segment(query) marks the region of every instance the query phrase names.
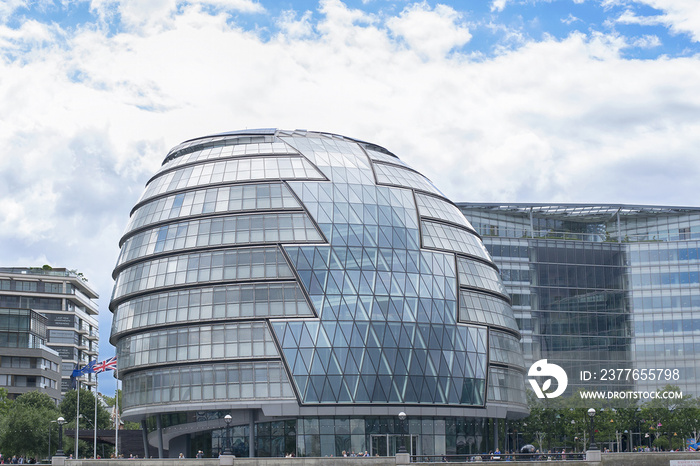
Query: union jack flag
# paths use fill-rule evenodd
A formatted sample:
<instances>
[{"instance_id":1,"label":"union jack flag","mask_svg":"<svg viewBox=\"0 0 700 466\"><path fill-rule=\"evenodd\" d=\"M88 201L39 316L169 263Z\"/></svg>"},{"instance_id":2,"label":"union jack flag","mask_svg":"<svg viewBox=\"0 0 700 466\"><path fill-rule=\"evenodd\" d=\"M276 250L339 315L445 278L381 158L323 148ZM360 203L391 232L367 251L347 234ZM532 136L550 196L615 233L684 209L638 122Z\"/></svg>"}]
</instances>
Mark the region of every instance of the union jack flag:
<instances>
[{"instance_id":1,"label":"union jack flag","mask_svg":"<svg viewBox=\"0 0 700 466\"><path fill-rule=\"evenodd\" d=\"M114 356L110 358L98 363L94 367L94 373L98 373L110 370L115 370L117 367L117 358L118 357Z\"/></svg>"}]
</instances>

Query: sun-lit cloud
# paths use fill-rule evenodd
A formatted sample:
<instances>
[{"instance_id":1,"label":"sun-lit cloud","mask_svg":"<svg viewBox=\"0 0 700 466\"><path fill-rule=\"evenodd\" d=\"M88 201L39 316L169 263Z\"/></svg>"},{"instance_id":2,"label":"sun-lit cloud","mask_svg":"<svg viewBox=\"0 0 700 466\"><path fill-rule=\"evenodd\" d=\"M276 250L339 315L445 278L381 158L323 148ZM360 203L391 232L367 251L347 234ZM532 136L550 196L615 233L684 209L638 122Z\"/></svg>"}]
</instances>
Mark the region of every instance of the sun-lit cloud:
<instances>
[{"instance_id":1,"label":"sun-lit cloud","mask_svg":"<svg viewBox=\"0 0 700 466\"><path fill-rule=\"evenodd\" d=\"M461 15L449 6L439 4L433 10L427 3L423 2L407 6L398 16L390 18L387 22L388 29L395 35L402 38L411 49L425 58L441 58L451 50L464 45L472 38L467 27L461 23Z\"/></svg>"},{"instance_id":2,"label":"sun-lit cloud","mask_svg":"<svg viewBox=\"0 0 700 466\"><path fill-rule=\"evenodd\" d=\"M651 25L658 24L662 24L669 28L676 34L688 34L695 42L700 42L700 2L693 0L634 0L635 3L649 6L661 11L663 14L647 16L638 15L629 10L619 17L617 21L633 24Z\"/></svg>"}]
</instances>

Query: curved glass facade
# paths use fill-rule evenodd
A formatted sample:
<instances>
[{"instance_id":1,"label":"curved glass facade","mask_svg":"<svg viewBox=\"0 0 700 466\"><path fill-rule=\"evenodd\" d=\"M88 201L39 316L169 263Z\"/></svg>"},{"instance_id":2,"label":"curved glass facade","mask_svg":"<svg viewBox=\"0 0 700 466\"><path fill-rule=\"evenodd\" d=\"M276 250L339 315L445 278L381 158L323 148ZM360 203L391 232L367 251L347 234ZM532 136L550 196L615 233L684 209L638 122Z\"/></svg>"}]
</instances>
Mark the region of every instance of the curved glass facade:
<instances>
[{"instance_id":1,"label":"curved glass facade","mask_svg":"<svg viewBox=\"0 0 700 466\"><path fill-rule=\"evenodd\" d=\"M291 452L306 456L340 455L343 449L394 455L398 434L403 436L413 454L471 453L498 443L496 419L526 414L523 359L516 349L520 335L499 273L473 227L430 181L379 146L331 134L257 129L197 139L178 145L166 157L163 167L149 182L122 239L110 309L115 313L111 341L117 348L120 378L124 381L124 416L152 426L151 443L165 436L165 455L173 457L196 442L214 454L220 447L223 414L232 414L246 455L276 456ZM471 425L472 441L461 441L446 426ZM405 410L413 427L397 432L392 417ZM271 440L274 425L284 425L280 440ZM330 427L314 434L312 427L324 424ZM190 433L177 435L178 427Z\"/></svg>"}]
</instances>

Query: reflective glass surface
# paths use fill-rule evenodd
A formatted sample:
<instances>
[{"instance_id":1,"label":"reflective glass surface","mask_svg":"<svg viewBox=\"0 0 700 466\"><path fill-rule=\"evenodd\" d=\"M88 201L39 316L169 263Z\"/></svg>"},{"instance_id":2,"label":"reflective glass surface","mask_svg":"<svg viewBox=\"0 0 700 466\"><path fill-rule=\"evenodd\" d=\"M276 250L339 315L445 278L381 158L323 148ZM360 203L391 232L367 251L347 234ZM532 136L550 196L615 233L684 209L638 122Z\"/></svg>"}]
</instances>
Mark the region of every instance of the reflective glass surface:
<instances>
[{"instance_id":1,"label":"reflective glass surface","mask_svg":"<svg viewBox=\"0 0 700 466\"><path fill-rule=\"evenodd\" d=\"M326 141L308 137L305 142L289 141L331 178L332 183L289 183L331 244L327 246L284 246L319 315L319 321L277 321L272 324L303 403L388 403L399 402L481 405L485 400L486 352L486 328L456 325L457 274L454 254L420 250L416 207L410 190L376 185L362 162L348 163L346 157L335 157L340 163L335 166L333 152L322 158L320 146L327 146Z\"/></svg>"},{"instance_id":2,"label":"reflective glass surface","mask_svg":"<svg viewBox=\"0 0 700 466\"><path fill-rule=\"evenodd\" d=\"M157 228L145 231L129 238L122 247L118 265L136 259L147 257L154 254L178 250L212 246L258 244L262 243L311 242L319 242L323 239L306 213L262 213L260 214L245 214L223 217L208 218L168 224Z\"/></svg>"},{"instance_id":3,"label":"reflective glass surface","mask_svg":"<svg viewBox=\"0 0 700 466\"><path fill-rule=\"evenodd\" d=\"M163 163L166 164L184 155L210 147L218 147L243 144L257 145L263 143L270 143L278 141L271 132L256 132L256 134L251 133L232 135L234 134L218 134L189 140L177 145L169 151Z\"/></svg>"},{"instance_id":4,"label":"reflective glass surface","mask_svg":"<svg viewBox=\"0 0 700 466\"><path fill-rule=\"evenodd\" d=\"M457 256L457 265L459 276L459 282L460 286L467 286L479 288L492 291L503 295L508 296L505 286L499 278L498 272L492 267L483 263L468 259L468 258Z\"/></svg>"},{"instance_id":5,"label":"reflective glass surface","mask_svg":"<svg viewBox=\"0 0 700 466\"><path fill-rule=\"evenodd\" d=\"M282 254L277 248L266 247L262 248L244 248L232 250L198 253L167 257L137 264L121 271L116 281L112 298L114 300L126 295L141 291L177 285L223 281L292 278L293 274Z\"/></svg>"},{"instance_id":6,"label":"reflective glass surface","mask_svg":"<svg viewBox=\"0 0 700 466\"><path fill-rule=\"evenodd\" d=\"M477 236L467 230L449 225L425 220L422 220L421 225L423 244L425 247L458 252L467 254L484 259L490 262L491 258L486 249Z\"/></svg>"},{"instance_id":7,"label":"reflective glass surface","mask_svg":"<svg viewBox=\"0 0 700 466\"><path fill-rule=\"evenodd\" d=\"M516 366L524 366L524 361L519 339L510 334L491 329L489 332L489 350L490 362L494 362Z\"/></svg>"},{"instance_id":8,"label":"reflective glass surface","mask_svg":"<svg viewBox=\"0 0 700 466\"><path fill-rule=\"evenodd\" d=\"M295 399L292 388L280 361L256 361L254 362L236 362L224 364L201 364L136 371L122 376L124 409L139 405L160 404L169 404L194 401L232 400L242 401L251 400L286 399Z\"/></svg>"},{"instance_id":9,"label":"reflective glass surface","mask_svg":"<svg viewBox=\"0 0 700 466\"><path fill-rule=\"evenodd\" d=\"M250 184L218 187L190 191L157 199L140 207L134 212L126 229L127 233L150 224L179 218L204 214L221 213L227 212L293 209L301 207L289 190L284 184L265 184Z\"/></svg>"},{"instance_id":10,"label":"reflective glass surface","mask_svg":"<svg viewBox=\"0 0 700 466\"><path fill-rule=\"evenodd\" d=\"M476 231L473 227L456 206L440 198L419 193L416 193L416 202L421 216L442 220L466 227L472 231Z\"/></svg>"},{"instance_id":11,"label":"reflective glass surface","mask_svg":"<svg viewBox=\"0 0 700 466\"><path fill-rule=\"evenodd\" d=\"M139 328L156 325L229 319L244 319L291 316L305 316L310 317L314 315L299 284L295 282L258 283L199 288L153 294L133 299L121 304L115 312L112 329L112 335Z\"/></svg>"},{"instance_id":12,"label":"reflective glass surface","mask_svg":"<svg viewBox=\"0 0 700 466\"><path fill-rule=\"evenodd\" d=\"M375 161L384 162L390 164L399 165L407 167L407 166L404 162L397 158L387 154L373 150L365 148L365 151L371 160Z\"/></svg>"},{"instance_id":13,"label":"reflective glass surface","mask_svg":"<svg viewBox=\"0 0 700 466\"><path fill-rule=\"evenodd\" d=\"M510 329L516 332L519 330L511 308L505 300L487 294L464 290L460 290L460 299L459 303L460 321L465 322L482 323L486 323Z\"/></svg>"},{"instance_id":14,"label":"reflective glass surface","mask_svg":"<svg viewBox=\"0 0 700 466\"><path fill-rule=\"evenodd\" d=\"M321 179L325 178L305 159L300 157L280 157L253 157L206 163L187 167L165 173L150 181L140 201L172 191L216 183L223 183L265 180L294 179Z\"/></svg>"},{"instance_id":15,"label":"reflective glass surface","mask_svg":"<svg viewBox=\"0 0 700 466\"><path fill-rule=\"evenodd\" d=\"M291 154L296 155L296 152L282 142L272 142L272 138L264 138L270 140L270 142L245 142L248 138L241 138L237 144L230 144L235 141L227 140L222 142L227 145L215 145L201 141L200 144L191 147L189 151L180 148L182 155L167 162L160 168L159 173L177 166L216 159L264 154Z\"/></svg>"},{"instance_id":16,"label":"reflective glass surface","mask_svg":"<svg viewBox=\"0 0 700 466\"><path fill-rule=\"evenodd\" d=\"M278 353L266 322L242 322L214 325L192 326L146 332L122 338L118 342L119 362L121 370L142 366L150 366L176 362L181 363L185 361L245 358L277 358Z\"/></svg>"},{"instance_id":17,"label":"reflective glass surface","mask_svg":"<svg viewBox=\"0 0 700 466\"><path fill-rule=\"evenodd\" d=\"M524 376L522 372L513 370L508 368L496 367L491 367L490 371L488 389L488 400L492 401L507 402L523 404L527 403L524 390L521 389L525 384Z\"/></svg>"},{"instance_id":18,"label":"reflective glass surface","mask_svg":"<svg viewBox=\"0 0 700 466\"><path fill-rule=\"evenodd\" d=\"M375 163L374 166L378 183L401 187L412 188L436 194L442 196L442 194L429 180L422 175L409 169L397 166L380 163Z\"/></svg>"}]
</instances>

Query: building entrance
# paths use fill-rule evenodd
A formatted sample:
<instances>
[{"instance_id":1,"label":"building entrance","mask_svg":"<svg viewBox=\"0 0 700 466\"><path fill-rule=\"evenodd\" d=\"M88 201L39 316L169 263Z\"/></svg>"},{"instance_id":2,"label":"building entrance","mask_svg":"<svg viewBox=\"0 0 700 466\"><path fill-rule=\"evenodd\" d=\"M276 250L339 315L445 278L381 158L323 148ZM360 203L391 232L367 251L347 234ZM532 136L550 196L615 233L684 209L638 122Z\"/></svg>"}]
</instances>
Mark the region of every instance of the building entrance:
<instances>
[{"instance_id":1,"label":"building entrance","mask_svg":"<svg viewBox=\"0 0 700 466\"><path fill-rule=\"evenodd\" d=\"M371 445L370 456L395 456L405 439L405 443L406 451L412 455L416 455L420 454L418 451L418 435L377 434L373 434L371 437Z\"/></svg>"}]
</instances>

